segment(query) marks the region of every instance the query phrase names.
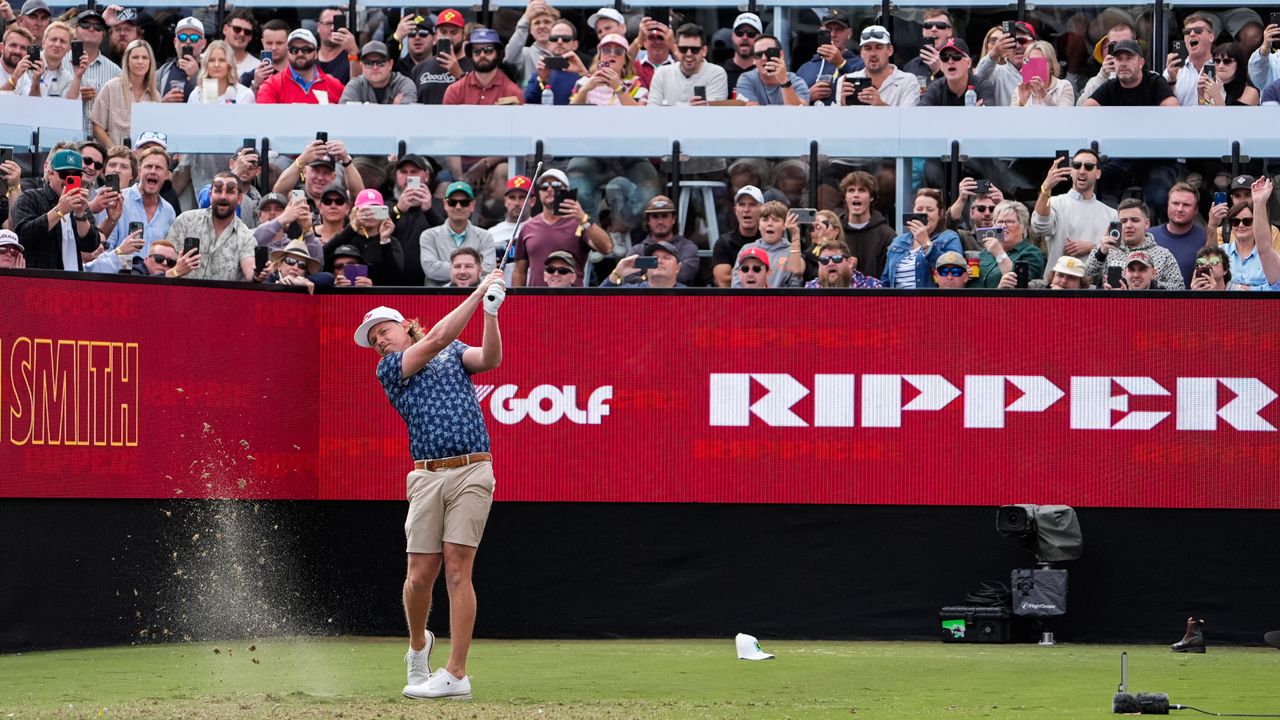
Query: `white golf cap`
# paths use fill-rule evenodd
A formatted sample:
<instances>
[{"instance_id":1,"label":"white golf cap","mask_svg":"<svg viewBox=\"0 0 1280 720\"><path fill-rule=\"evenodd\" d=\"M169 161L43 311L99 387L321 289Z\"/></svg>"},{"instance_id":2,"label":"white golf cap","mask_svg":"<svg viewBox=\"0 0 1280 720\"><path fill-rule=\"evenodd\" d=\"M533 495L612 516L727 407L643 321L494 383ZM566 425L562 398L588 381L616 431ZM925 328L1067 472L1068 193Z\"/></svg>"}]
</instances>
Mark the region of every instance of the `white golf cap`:
<instances>
[{"instance_id":1,"label":"white golf cap","mask_svg":"<svg viewBox=\"0 0 1280 720\"><path fill-rule=\"evenodd\" d=\"M175 34L183 32L185 30L193 30L199 32L203 37L205 34L205 29L203 23L197 18L193 16L189 16L181 19L176 25L174 29Z\"/></svg>"},{"instance_id":2,"label":"white golf cap","mask_svg":"<svg viewBox=\"0 0 1280 720\"><path fill-rule=\"evenodd\" d=\"M301 40L313 47L317 47L317 43L314 35L308 30L301 28L294 30L287 36L287 44L295 40Z\"/></svg>"},{"instance_id":3,"label":"white golf cap","mask_svg":"<svg viewBox=\"0 0 1280 720\"><path fill-rule=\"evenodd\" d=\"M608 19L625 26L625 19L619 11L611 7L602 7L588 18L588 27L594 29L598 20L603 19Z\"/></svg>"},{"instance_id":4,"label":"white golf cap","mask_svg":"<svg viewBox=\"0 0 1280 720\"><path fill-rule=\"evenodd\" d=\"M861 31L859 47L871 44L892 45L890 33L884 26L878 25L871 25Z\"/></svg>"},{"instance_id":5,"label":"white golf cap","mask_svg":"<svg viewBox=\"0 0 1280 720\"><path fill-rule=\"evenodd\" d=\"M733 22L730 28L735 29L743 25L747 25L753 27L760 33L764 32L762 21L756 13L745 12L738 15Z\"/></svg>"},{"instance_id":6,"label":"white golf cap","mask_svg":"<svg viewBox=\"0 0 1280 720\"><path fill-rule=\"evenodd\" d=\"M745 195L751 197L758 203L763 204L764 202L764 197L762 192L758 187L751 185L747 185L738 190L734 197L735 201Z\"/></svg>"},{"instance_id":7,"label":"white golf cap","mask_svg":"<svg viewBox=\"0 0 1280 720\"><path fill-rule=\"evenodd\" d=\"M557 169L550 169L545 171L538 177L537 181L539 184L545 181L552 180L558 181L562 183L567 187L569 185L569 181L566 175L561 171Z\"/></svg>"},{"instance_id":8,"label":"white golf cap","mask_svg":"<svg viewBox=\"0 0 1280 720\"><path fill-rule=\"evenodd\" d=\"M380 306L366 313L362 322L356 331L354 337L356 344L367 349L372 347L368 338L369 331L375 326L383 322L392 321L399 323L404 321L403 315L394 309L384 306Z\"/></svg>"},{"instance_id":9,"label":"white golf cap","mask_svg":"<svg viewBox=\"0 0 1280 720\"><path fill-rule=\"evenodd\" d=\"M757 639L753 636L741 633L738 633L735 638L737 654L739 659L748 660L759 660L774 659L774 655L763 652Z\"/></svg>"},{"instance_id":10,"label":"white golf cap","mask_svg":"<svg viewBox=\"0 0 1280 720\"><path fill-rule=\"evenodd\" d=\"M0 247L15 246L22 252L24 249L17 235L13 231L6 229L0 229Z\"/></svg>"}]
</instances>

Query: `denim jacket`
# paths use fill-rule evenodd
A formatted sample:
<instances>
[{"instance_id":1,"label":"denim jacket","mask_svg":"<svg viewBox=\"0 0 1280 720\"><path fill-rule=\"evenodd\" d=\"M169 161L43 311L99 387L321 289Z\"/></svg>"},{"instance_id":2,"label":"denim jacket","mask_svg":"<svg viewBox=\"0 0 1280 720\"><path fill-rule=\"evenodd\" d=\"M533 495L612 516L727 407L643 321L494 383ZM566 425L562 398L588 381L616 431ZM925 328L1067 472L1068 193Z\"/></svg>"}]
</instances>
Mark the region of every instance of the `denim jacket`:
<instances>
[{"instance_id":1,"label":"denim jacket","mask_svg":"<svg viewBox=\"0 0 1280 720\"><path fill-rule=\"evenodd\" d=\"M933 265L942 254L949 251L964 252L959 236L953 230L945 230L931 238L932 242L928 252L917 256L916 269L916 288L932 288L937 287L932 275ZM881 280L886 288L895 288L897 266L909 252L913 244L913 235L909 232L905 232L894 239L888 248L886 262Z\"/></svg>"}]
</instances>

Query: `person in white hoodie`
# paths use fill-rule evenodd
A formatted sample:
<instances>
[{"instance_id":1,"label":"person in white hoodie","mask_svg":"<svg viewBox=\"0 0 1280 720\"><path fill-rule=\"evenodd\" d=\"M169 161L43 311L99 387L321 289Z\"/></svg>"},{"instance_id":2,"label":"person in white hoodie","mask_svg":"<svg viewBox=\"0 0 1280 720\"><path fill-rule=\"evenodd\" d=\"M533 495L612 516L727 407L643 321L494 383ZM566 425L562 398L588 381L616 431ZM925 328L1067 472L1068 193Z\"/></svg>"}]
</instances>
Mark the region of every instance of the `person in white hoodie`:
<instances>
[{"instance_id":1,"label":"person in white hoodie","mask_svg":"<svg viewBox=\"0 0 1280 720\"><path fill-rule=\"evenodd\" d=\"M834 93L842 105L917 106L920 96L920 86L916 76L900 69L892 63L893 47L889 32L884 26L872 25L863 30L860 36L860 54L865 68L839 78ZM852 79L870 78L870 84L854 93L856 86Z\"/></svg>"},{"instance_id":2,"label":"person in white hoodie","mask_svg":"<svg viewBox=\"0 0 1280 720\"><path fill-rule=\"evenodd\" d=\"M1023 82L1021 68L1026 58L1027 51L1036 39L1035 31L1029 23L1019 21L1012 24L1013 33L1004 35L979 62L974 73L984 81L994 84L997 106L1010 106L1015 104L1018 88Z\"/></svg>"}]
</instances>

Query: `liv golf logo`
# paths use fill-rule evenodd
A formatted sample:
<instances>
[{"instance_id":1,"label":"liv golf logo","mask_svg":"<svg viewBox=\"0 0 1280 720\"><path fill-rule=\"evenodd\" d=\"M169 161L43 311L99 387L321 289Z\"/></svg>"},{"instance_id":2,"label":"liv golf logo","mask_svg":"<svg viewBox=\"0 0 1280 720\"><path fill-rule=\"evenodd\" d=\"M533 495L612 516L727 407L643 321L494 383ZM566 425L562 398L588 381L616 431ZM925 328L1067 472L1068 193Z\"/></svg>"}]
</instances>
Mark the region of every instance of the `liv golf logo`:
<instances>
[{"instance_id":1,"label":"liv golf logo","mask_svg":"<svg viewBox=\"0 0 1280 720\"><path fill-rule=\"evenodd\" d=\"M587 398L585 408L580 408L578 402L578 390L576 386L537 385L524 398L518 397L520 390L517 385L476 385L475 390L477 401L483 405L487 399L491 415L499 422L510 425L518 423L528 418L539 424L548 425L567 419L574 424L598 425L609 412L608 403L613 399L613 386L598 387Z\"/></svg>"}]
</instances>

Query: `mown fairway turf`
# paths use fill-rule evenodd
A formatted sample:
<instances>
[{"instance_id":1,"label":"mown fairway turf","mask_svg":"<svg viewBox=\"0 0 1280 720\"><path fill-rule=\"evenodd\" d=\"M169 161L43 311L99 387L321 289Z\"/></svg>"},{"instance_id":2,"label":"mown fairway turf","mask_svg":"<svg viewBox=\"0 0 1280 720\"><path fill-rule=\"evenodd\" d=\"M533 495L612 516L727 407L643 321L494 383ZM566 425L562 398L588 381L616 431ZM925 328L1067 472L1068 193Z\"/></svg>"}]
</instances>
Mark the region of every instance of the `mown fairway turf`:
<instances>
[{"instance_id":1,"label":"mown fairway turf","mask_svg":"<svg viewBox=\"0 0 1280 720\"><path fill-rule=\"evenodd\" d=\"M1163 646L1031 645L949 645L927 642L793 642L762 640L776 661L737 661L732 640L477 641L469 663L475 697L474 702L410 701L399 696L404 680L404 640L342 637L172 644L0 656L0 718L339 718L1011 718L1104 718L1117 685L1120 650L1130 651L1130 691L1163 691L1174 701L1218 712L1280 713L1280 652L1267 648L1211 648L1205 655L1176 655ZM442 638L432 656L433 666L444 664L449 643Z\"/></svg>"}]
</instances>

